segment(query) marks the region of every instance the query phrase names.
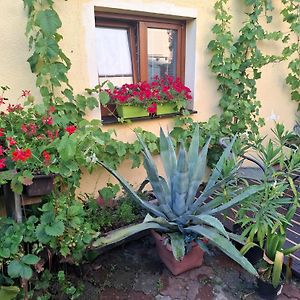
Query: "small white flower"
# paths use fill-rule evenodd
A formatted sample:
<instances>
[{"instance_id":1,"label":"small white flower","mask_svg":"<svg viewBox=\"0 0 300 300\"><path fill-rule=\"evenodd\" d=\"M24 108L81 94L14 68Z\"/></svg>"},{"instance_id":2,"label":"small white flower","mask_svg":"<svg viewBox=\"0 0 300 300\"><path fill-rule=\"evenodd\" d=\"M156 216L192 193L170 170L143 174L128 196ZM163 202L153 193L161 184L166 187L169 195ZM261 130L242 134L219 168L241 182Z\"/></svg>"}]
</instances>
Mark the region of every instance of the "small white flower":
<instances>
[{"instance_id":1,"label":"small white flower","mask_svg":"<svg viewBox=\"0 0 300 300\"><path fill-rule=\"evenodd\" d=\"M272 109L271 115L268 117L266 118L270 121L275 121L279 120L279 115L276 115L274 111Z\"/></svg>"}]
</instances>

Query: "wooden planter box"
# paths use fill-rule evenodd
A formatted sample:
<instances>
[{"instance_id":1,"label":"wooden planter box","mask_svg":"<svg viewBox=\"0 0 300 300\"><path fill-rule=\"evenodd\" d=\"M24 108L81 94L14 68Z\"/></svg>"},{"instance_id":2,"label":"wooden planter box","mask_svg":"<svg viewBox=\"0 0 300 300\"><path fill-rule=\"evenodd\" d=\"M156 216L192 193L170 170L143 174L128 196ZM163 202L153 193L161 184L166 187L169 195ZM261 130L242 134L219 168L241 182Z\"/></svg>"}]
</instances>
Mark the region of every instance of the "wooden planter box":
<instances>
[{"instance_id":1,"label":"wooden planter box","mask_svg":"<svg viewBox=\"0 0 300 300\"><path fill-rule=\"evenodd\" d=\"M24 190L23 192L26 196L31 197L41 196L50 194L52 192L54 183L54 177L53 173L48 175L34 175L32 184L27 186L24 186Z\"/></svg>"}]
</instances>

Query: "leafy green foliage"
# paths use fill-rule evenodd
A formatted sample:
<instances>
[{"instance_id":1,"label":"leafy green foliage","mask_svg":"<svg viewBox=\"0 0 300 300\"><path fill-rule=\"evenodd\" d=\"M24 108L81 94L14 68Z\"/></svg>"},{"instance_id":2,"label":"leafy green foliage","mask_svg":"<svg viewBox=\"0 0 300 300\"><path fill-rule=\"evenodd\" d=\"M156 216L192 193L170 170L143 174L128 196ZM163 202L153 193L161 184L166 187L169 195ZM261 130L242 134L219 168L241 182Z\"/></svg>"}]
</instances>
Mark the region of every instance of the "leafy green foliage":
<instances>
[{"instance_id":1,"label":"leafy green foliage","mask_svg":"<svg viewBox=\"0 0 300 300\"><path fill-rule=\"evenodd\" d=\"M289 73L286 78L286 82L289 86L291 91L291 100L298 102L298 112L300 109L300 24L300 16L299 12L300 8L300 4L299 1L292 1L282 0L283 8L281 12L284 21L288 23L290 31L284 36L283 42L287 44L289 41L289 44L284 48L282 53L285 58L289 60L288 69L289 67Z\"/></svg>"},{"instance_id":2,"label":"leafy green foliage","mask_svg":"<svg viewBox=\"0 0 300 300\"><path fill-rule=\"evenodd\" d=\"M208 44L208 48L213 54L210 64L211 71L216 74L219 85L218 89L221 94L219 105L223 111L220 118L220 127L223 133L229 135L233 133L239 133L247 131L251 133L258 133L258 128L265 123L259 116L260 101L256 97L256 82L261 76L261 68L268 64L281 61L285 57L272 55L264 55L259 48L259 42L266 40L271 40L276 41L283 37L282 32L266 32L260 22L260 16L264 11L267 17L267 21L271 21L271 16L267 16L267 12L272 10L272 6L267 4L267 1L254 0L244 2L248 7L247 18L239 32L239 36L235 37L230 28L232 16L227 8L228 0L218 0L215 4L215 17L217 22L212 29L215 35L215 39Z\"/></svg>"}]
</instances>

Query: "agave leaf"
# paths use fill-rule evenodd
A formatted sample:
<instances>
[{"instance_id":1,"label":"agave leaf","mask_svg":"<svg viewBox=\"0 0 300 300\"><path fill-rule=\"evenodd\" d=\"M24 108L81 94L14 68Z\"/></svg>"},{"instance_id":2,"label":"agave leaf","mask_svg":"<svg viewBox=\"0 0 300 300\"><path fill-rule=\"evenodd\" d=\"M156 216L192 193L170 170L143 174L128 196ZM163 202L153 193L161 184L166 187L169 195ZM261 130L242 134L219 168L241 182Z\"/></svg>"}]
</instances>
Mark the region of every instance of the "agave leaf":
<instances>
[{"instance_id":1,"label":"agave leaf","mask_svg":"<svg viewBox=\"0 0 300 300\"><path fill-rule=\"evenodd\" d=\"M161 217L153 217L149 214L147 214L144 219L143 223L156 223L165 227L169 229L169 231L172 231L177 230L178 227L176 223L174 222L170 222L166 219Z\"/></svg>"},{"instance_id":2,"label":"agave leaf","mask_svg":"<svg viewBox=\"0 0 300 300\"><path fill-rule=\"evenodd\" d=\"M276 254L273 267L272 278L272 284L275 289L280 283L281 279L282 268L284 260L284 255L282 252L278 251L277 250Z\"/></svg>"},{"instance_id":3,"label":"agave leaf","mask_svg":"<svg viewBox=\"0 0 300 300\"><path fill-rule=\"evenodd\" d=\"M166 175L167 175L169 184L170 184L171 178L176 169L176 156L172 141L170 136L166 137L161 127L160 130L160 154L164 168Z\"/></svg>"},{"instance_id":4,"label":"agave leaf","mask_svg":"<svg viewBox=\"0 0 300 300\"><path fill-rule=\"evenodd\" d=\"M149 222L147 223L143 223L134 225L124 228L119 229L112 232L105 236L99 238L93 242L92 247L96 248L105 246L117 243L139 232L145 231L146 230L153 229L164 232L168 232L170 230L166 227L158 224L158 223L153 222Z\"/></svg>"},{"instance_id":5,"label":"agave leaf","mask_svg":"<svg viewBox=\"0 0 300 300\"><path fill-rule=\"evenodd\" d=\"M214 168L212 173L208 181L204 191L208 190L213 186L215 185L221 174L222 169L226 159L227 159L232 149L234 143L236 139L236 136L234 136L234 137L230 143L223 152L215 167Z\"/></svg>"},{"instance_id":6,"label":"agave leaf","mask_svg":"<svg viewBox=\"0 0 300 300\"><path fill-rule=\"evenodd\" d=\"M164 178L160 176L159 179L160 177L160 183L162 187L162 190L166 193L165 196L165 205L171 208L172 204L172 194L168 185L165 179L166 178ZM159 203L162 204L164 203Z\"/></svg>"},{"instance_id":7,"label":"agave leaf","mask_svg":"<svg viewBox=\"0 0 300 300\"><path fill-rule=\"evenodd\" d=\"M168 235L170 238L173 255L177 261L181 261L185 254L185 246L184 235L180 233L169 233Z\"/></svg>"},{"instance_id":8,"label":"agave leaf","mask_svg":"<svg viewBox=\"0 0 300 300\"><path fill-rule=\"evenodd\" d=\"M195 241L202 250L209 254L211 254L211 253L208 248L206 244L201 240L200 239L196 239Z\"/></svg>"},{"instance_id":9,"label":"agave leaf","mask_svg":"<svg viewBox=\"0 0 300 300\"><path fill-rule=\"evenodd\" d=\"M169 195L170 191L168 187L166 190L167 186L162 186L161 183L160 177L157 170L155 163L150 152L142 138L141 138L139 134L137 134L137 136L143 148L144 162L144 164L148 177L153 189L153 191L157 198L161 203L166 203L165 195Z\"/></svg>"},{"instance_id":10,"label":"agave leaf","mask_svg":"<svg viewBox=\"0 0 300 300\"><path fill-rule=\"evenodd\" d=\"M232 199L226 203L215 208L209 211L206 211L207 214L213 214L218 213L227 209L239 203L250 196L256 193L264 188L263 186L251 186L247 188L242 192L242 193L236 196Z\"/></svg>"},{"instance_id":11,"label":"agave leaf","mask_svg":"<svg viewBox=\"0 0 300 300\"><path fill-rule=\"evenodd\" d=\"M170 193L169 189L167 185L162 185L162 181L157 172L157 171L156 167L151 164L151 160L149 160L146 155L144 158L144 166L146 170L149 181L153 189L153 192L160 203L167 203L167 201L166 196L170 194Z\"/></svg>"},{"instance_id":12,"label":"agave leaf","mask_svg":"<svg viewBox=\"0 0 300 300\"><path fill-rule=\"evenodd\" d=\"M199 148L199 124L197 124L194 131L189 149L188 154L189 175L189 177L190 181L197 168L196 162L199 155L198 156Z\"/></svg>"},{"instance_id":13,"label":"agave leaf","mask_svg":"<svg viewBox=\"0 0 300 300\"><path fill-rule=\"evenodd\" d=\"M194 162L189 156L189 161L192 162L195 168L191 169L191 164L190 162L189 169L189 178L190 180L189 185L189 189L187 199L187 206L190 208L192 204L195 200L195 196L204 176L207 162L207 153L211 138L209 138L202 150L200 154Z\"/></svg>"},{"instance_id":14,"label":"agave leaf","mask_svg":"<svg viewBox=\"0 0 300 300\"><path fill-rule=\"evenodd\" d=\"M207 208L205 207L209 207L213 204L210 203L215 203L215 200L210 201L207 205L206 203L202 208L201 206L206 199L210 196L214 194L221 186L230 180L233 176L233 174L231 174L231 175L219 181L213 186L209 189L205 189L201 194L194 202L190 210L192 212L201 212Z\"/></svg>"},{"instance_id":15,"label":"agave leaf","mask_svg":"<svg viewBox=\"0 0 300 300\"><path fill-rule=\"evenodd\" d=\"M228 233L226 231L222 223L216 218L212 216L202 214L204 215L192 216L192 220L195 224L199 224L204 223L214 228L228 239L229 239Z\"/></svg>"},{"instance_id":16,"label":"agave leaf","mask_svg":"<svg viewBox=\"0 0 300 300\"><path fill-rule=\"evenodd\" d=\"M174 185L175 197L176 198L172 199L173 203L172 207L175 214L178 216L182 215L186 210L186 198L189 186L188 169L188 164L187 159L186 152L182 144L179 151L179 153L177 167L175 174L174 181Z\"/></svg>"},{"instance_id":17,"label":"agave leaf","mask_svg":"<svg viewBox=\"0 0 300 300\"><path fill-rule=\"evenodd\" d=\"M209 240L228 256L239 264L246 270L250 273L256 276L258 276L257 272L255 269L247 259L240 254L240 253L229 240L224 237L214 230L212 230L200 225L195 225L197 226L192 226L185 229L186 232L191 233L191 232L203 236Z\"/></svg>"},{"instance_id":18,"label":"agave leaf","mask_svg":"<svg viewBox=\"0 0 300 300\"><path fill-rule=\"evenodd\" d=\"M133 200L150 212L159 217L165 217L164 213L160 211L158 207L151 204L141 199L126 180L114 170L104 163L105 162L97 162L101 165L108 171L116 177L123 187L124 189L128 194L131 198Z\"/></svg>"}]
</instances>

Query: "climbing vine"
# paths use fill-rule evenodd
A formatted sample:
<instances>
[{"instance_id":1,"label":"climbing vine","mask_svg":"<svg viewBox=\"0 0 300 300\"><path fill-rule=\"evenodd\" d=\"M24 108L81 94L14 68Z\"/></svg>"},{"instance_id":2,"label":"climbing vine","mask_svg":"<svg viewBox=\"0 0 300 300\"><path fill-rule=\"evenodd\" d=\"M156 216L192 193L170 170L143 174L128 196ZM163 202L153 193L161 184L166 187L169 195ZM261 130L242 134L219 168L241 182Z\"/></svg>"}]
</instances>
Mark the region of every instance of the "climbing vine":
<instances>
[{"instance_id":1,"label":"climbing vine","mask_svg":"<svg viewBox=\"0 0 300 300\"><path fill-rule=\"evenodd\" d=\"M285 35L284 42L286 43L291 42L288 46L283 49L283 54L289 61L288 67L289 69L289 74L287 75L286 82L290 87L291 91L291 100L298 102L298 111L300 111L300 0L282 0L283 5L284 7L281 12L284 21L288 23L290 31Z\"/></svg>"},{"instance_id":2,"label":"climbing vine","mask_svg":"<svg viewBox=\"0 0 300 300\"><path fill-rule=\"evenodd\" d=\"M259 126L264 125L264 120L259 117L259 110L261 103L256 94L257 90L256 85L257 80L261 77L261 68L268 64L282 61L285 57L281 55L265 55L260 49L258 45L260 41L269 40L277 41L284 38L283 33L279 31L273 32L267 32L261 24L261 18L263 15L268 23L272 21L272 16L268 13L273 9L271 1L253 0L244 0L248 10L247 18L239 32L239 34L236 38L231 31L231 19L234 17L229 13L228 4L228 0L218 0L215 4L215 15L216 23L212 30L215 35L215 39L209 42L208 48L212 51L213 55L210 64L210 68L216 75L219 84L218 89L221 94L219 105L223 111L220 118L221 127L225 134L244 132L258 133Z\"/></svg>"}]
</instances>

